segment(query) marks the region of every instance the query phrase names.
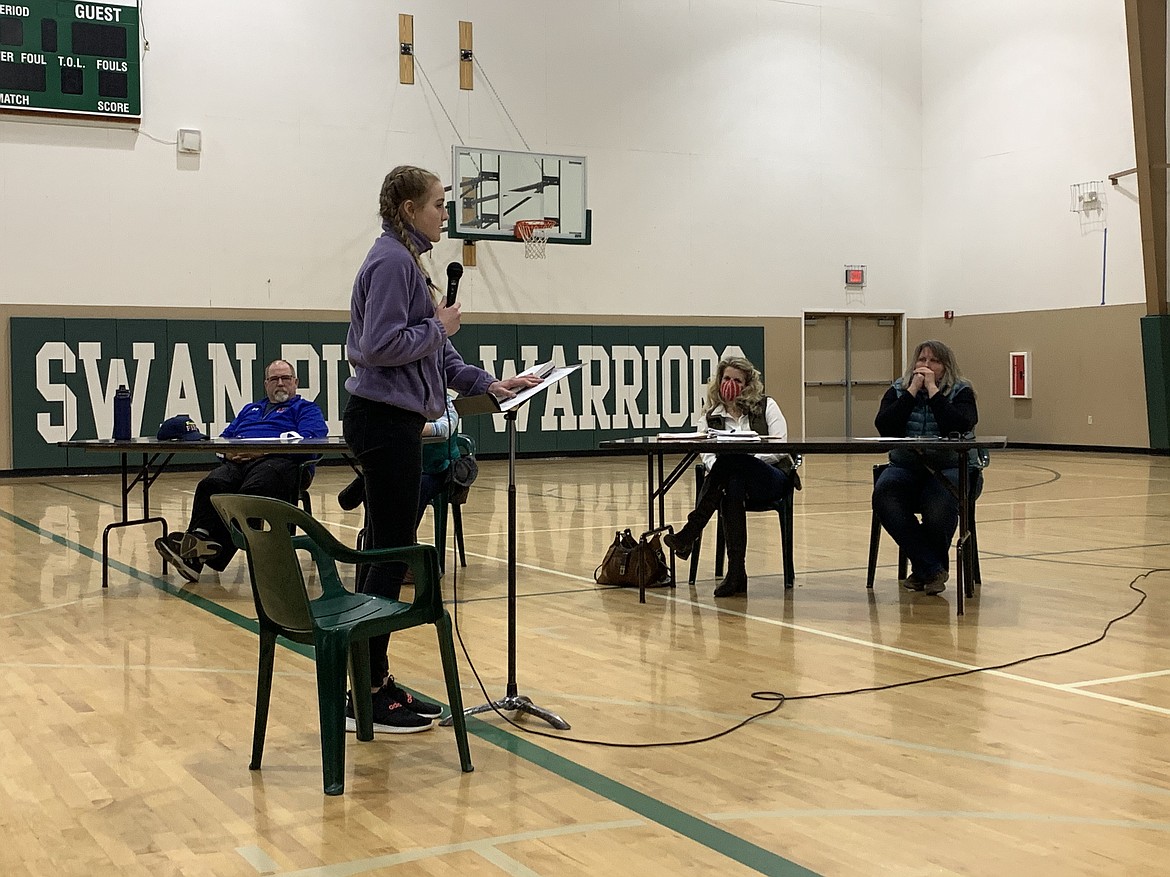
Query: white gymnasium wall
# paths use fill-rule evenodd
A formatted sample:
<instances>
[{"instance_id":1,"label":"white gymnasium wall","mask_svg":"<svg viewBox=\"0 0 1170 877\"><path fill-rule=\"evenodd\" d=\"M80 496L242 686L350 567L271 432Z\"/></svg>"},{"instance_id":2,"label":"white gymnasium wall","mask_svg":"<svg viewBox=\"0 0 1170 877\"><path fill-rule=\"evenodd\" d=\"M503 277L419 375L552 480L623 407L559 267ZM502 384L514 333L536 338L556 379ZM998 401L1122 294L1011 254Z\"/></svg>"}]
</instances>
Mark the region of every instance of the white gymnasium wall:
<instances>
[{"instance_id":1,"label":"white gymnasium wall","mask_svg":"<svg viewBox=\"0 0 1170 877\"><path fill-rule=\"evenodd\" d=\"M918 311L936 317L949 308L960 314L1017 312L1092 306L1101 302L1103 234L1099 228L1084 233L1077 216L1069 212L1071 184L1100 180L1135 165L1123 0L923 0L923 285ZM1135 175L1107 191L1108 254L1105 298L1110 305L1144 301Z\"/></svg>"},{"instance_id":2,"label":"white gymnasium wall","mask_svg":"<svg viewBox=\"0 0 1170 877\"><path fill-rule=\"evenodd\" d=\"M305 0L144 0L143 129L0 120L0 304L180 304L199 307L345 308L354 271L377 232L377 190L384 172L401 161L430 166L448 177L453 134L444 107L470 145L517 149L525 146L482 78L470 94L457 89L457 21L475 23L475 52L531 150L588 155L594 245L556 248L545 262L526 262L518 245L480 244L479 266L463 280L464 307L477 312L796 315L806 308L845 307L841 266L851 261L870 265L863 307L898 310L922 299L922 41L920 0L844 0L794 3L771 0L494 0L490 4L451 0L355 0L325 5ZM398 85L397 15L414 14L416 56L440 97L436 99L420 72L416 86ZM171 141L179 127L201 128L205 151L197 158L178 156ZM929 138L936 171L969 151L935 133ZM443 241L435 253L438 267L459 256L458 243ZM1121 157L1089 164L1073 176L1112 170ZM999 25L989 18L978 27L989 38ZM930 71L949 82L936 59Z\"/></svg>"}]
</instances>

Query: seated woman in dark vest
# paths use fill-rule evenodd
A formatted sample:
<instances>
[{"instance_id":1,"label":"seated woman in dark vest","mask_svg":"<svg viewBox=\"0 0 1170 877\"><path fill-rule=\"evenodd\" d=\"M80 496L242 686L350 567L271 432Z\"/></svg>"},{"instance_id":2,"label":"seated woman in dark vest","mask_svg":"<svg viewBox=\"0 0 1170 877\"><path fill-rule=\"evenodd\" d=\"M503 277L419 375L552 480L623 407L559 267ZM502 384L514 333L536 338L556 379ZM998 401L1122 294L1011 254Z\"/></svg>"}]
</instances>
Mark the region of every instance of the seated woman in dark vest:
<instances>
[{"instance_id":1,"label":"seated woman in dark vest","mask_svg":"<svg viewBox=\"0 0 1170 877\"><path fill-rule=\"evenodd\" d=\"M872 505L882 525L905 553L913 569L903 587L929 594L941 594L948 579L949 548L959 520L956 494L941 479L958 488L960 452L936 451L923 454L909 448L898 448L889 453L890 464L880 475L874 489ZM941 341L926 340L916 347L910 369L886 391L875 419L876 428L882 437L971 437L978 418L975 394L970 384L961 377L953 351ZM972 502L982 490L982 472L973 468L970 486Z\"/></svg>"},{"instance_id":2,"label":"seated woman in dark vest","mask_svg":"<svg viewBox=\"0 0 1170 877\"><path fill-rule=\"evenodd\" d=\"M713 592L715 597L725 597L746 593L748 584L745 563L747 542L746 507L766 505L781 498L791 490L793 463L788 455L728 453L720 455L703 454L703 462L708 472L694 509L688 516L686 524L676 533L667 535L663 541L682 559L686 559L711 516L718 510L723 524L728 563L727 575ZM700 429L753 431L760 435L787 439L786 421L776 402L764 394L760 373L748 359L733 357L721 361L710 384Z\"/></svg>"}]
</instances>

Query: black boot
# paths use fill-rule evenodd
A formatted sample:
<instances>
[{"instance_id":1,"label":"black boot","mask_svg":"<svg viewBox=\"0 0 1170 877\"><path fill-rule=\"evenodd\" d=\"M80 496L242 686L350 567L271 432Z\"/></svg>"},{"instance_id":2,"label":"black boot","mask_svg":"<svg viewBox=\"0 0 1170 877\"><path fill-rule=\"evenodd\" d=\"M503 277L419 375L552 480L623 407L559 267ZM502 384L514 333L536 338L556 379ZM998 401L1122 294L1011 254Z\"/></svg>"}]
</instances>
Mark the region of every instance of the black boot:
<instances>
[{"instance_id":1,"label":"black boot","mask_svg":"<svg viewBox=\"0 0 1170 877\"><path fill-rule=\"evenodd\" d=\"M662 541L681 560L685 560L690 556L695 542L701 534L703 528L695 526L688 520L687 524L677 532L673 533L669 532L664 535Z\"/></svg>"},{"instance_id":2,"label":"black boot","mask_svg":"<svg viewBox=\"0 0 1170 877\"><path fill-rule=\"evenodd\" d=\"M363 504L364 500L364 477L359 474L345 487L339 492L337 497L339 506L344 510L352 510Z\"/></svg>"},{"instance_id":3,"label":"black boot","mask_svg":"<svg viewBox=\"0 0 1170 877\"><path fill-rule=\"evenodd\" d=\"M697 500L695 509L688 514L687 522L682 529L675 533L667 533L663 538L664 544L673 551L678 558L684 560L688 558L693 548L694 543L698 540L711 516L719 509L723 498L723 492L720 488L713 486L713 479L708 478Z\"/></svg>"},{"instance_id":4,"label":"black boot","mask_svg":"<svg viewBox=\"0 0 1170 877\"><path fill-rule=\"evenodd\" d=\"M714 590L714 597L728 597L746 593L748 583L745 566L741 563L738 567L730 563L726 576Z\"/></svg>"},{"instance_id":5,"label":"black boot","mask_svg":"<svg viewBox=\"0 0 1170 877\"><path fill-rule=\"evenodd\" d=\"M721 518L723 527L727 554L728 573L714 591L714 597L725 597L746 593L748 585L745 562L747 541L746 524L746 512L741 502L730 502L723 505Z\"/></svg>"}]
</instances>

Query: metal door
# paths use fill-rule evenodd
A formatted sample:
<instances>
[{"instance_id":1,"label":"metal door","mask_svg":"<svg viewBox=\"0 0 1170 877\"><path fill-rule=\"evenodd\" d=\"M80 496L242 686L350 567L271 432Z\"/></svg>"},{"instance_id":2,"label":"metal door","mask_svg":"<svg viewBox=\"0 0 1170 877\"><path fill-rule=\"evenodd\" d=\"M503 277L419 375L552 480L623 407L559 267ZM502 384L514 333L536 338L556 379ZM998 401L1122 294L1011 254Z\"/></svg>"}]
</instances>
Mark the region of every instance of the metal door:
<instances>
[{"instance_id":1,"label":"metal door","mask_svg":"<svg viewBox=\"0 0 1170 877\"><path fill-rule=\"evenodd\" d=\"M902 314L858 314L809 312L804 317L804 420L806 436L876 436L873 421L882 395L901 370L902 352Z\"/></svg>"}]
</instances>

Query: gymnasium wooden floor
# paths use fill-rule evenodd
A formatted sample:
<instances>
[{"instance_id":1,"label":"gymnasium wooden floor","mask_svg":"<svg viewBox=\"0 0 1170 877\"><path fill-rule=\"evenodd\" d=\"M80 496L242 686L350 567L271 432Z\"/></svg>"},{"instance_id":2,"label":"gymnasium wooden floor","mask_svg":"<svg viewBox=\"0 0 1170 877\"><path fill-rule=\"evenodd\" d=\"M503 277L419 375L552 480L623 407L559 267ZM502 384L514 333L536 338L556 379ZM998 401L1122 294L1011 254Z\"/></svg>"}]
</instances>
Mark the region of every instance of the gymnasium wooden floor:
<instances>
[{"instance_id":1,"label":"gymnasium wooden floor","mask_svg":"<svg viewBox=\"0 0 1170 877\"><path fill-rule=\"evenodd\" d=\"M117 517L118 481L111 475L0 480L0 624L5 684L0 692L0 875L644 875L1133 875L1170 874L1170 596L1170 458L1006 450L995 455L979 510L983 586L964 617L955 618L953 583L940 598L905 592L896 583L894 544L885 539L876 589L864 590L873 456L807 458L796 513L796 589L783 591L775 516L750 515L749 596L715 603L710 543L698 586L655 591L639 606L636 592L594 587L591 574L617 527L641 527L645 506L642 457L519 462L519 691L571 721L572 731L533 736L493 715L471 724L475 773L461 774L449 729L348 746L346 795L323 796L312 660L281 648L263 771L248 771L257 641L242 625L255 614L242 561L193 585L161 572L147 529L115 531L110 589L100 588L101 528ZM491 699L505 694L505 463L485 462L464 513L470 565L458 575L458 629ZM443 691L434 635L427 629L394 637L391 663L400 682L438 700ZM1139 602L1133 581L1150 596L1097 645L1003 669L876 692L797 700L1005 663L1081 645ZM313 490L318 515L346 540L355 534L358 514L339 511L335 498L348 469L322 469ZM167 473L152 492L175 527L185 524L196 474ZM556 739L564 736L629 746L708 737L776 704L750 698L754 691L781 692L789 698L778 710L716 740L679 747L621 748ZM680 522L694 494L688 482L671 494L671 519ZM461 676L468 706L486 700L465 658Z\"/></svg>"}]
</instances>

